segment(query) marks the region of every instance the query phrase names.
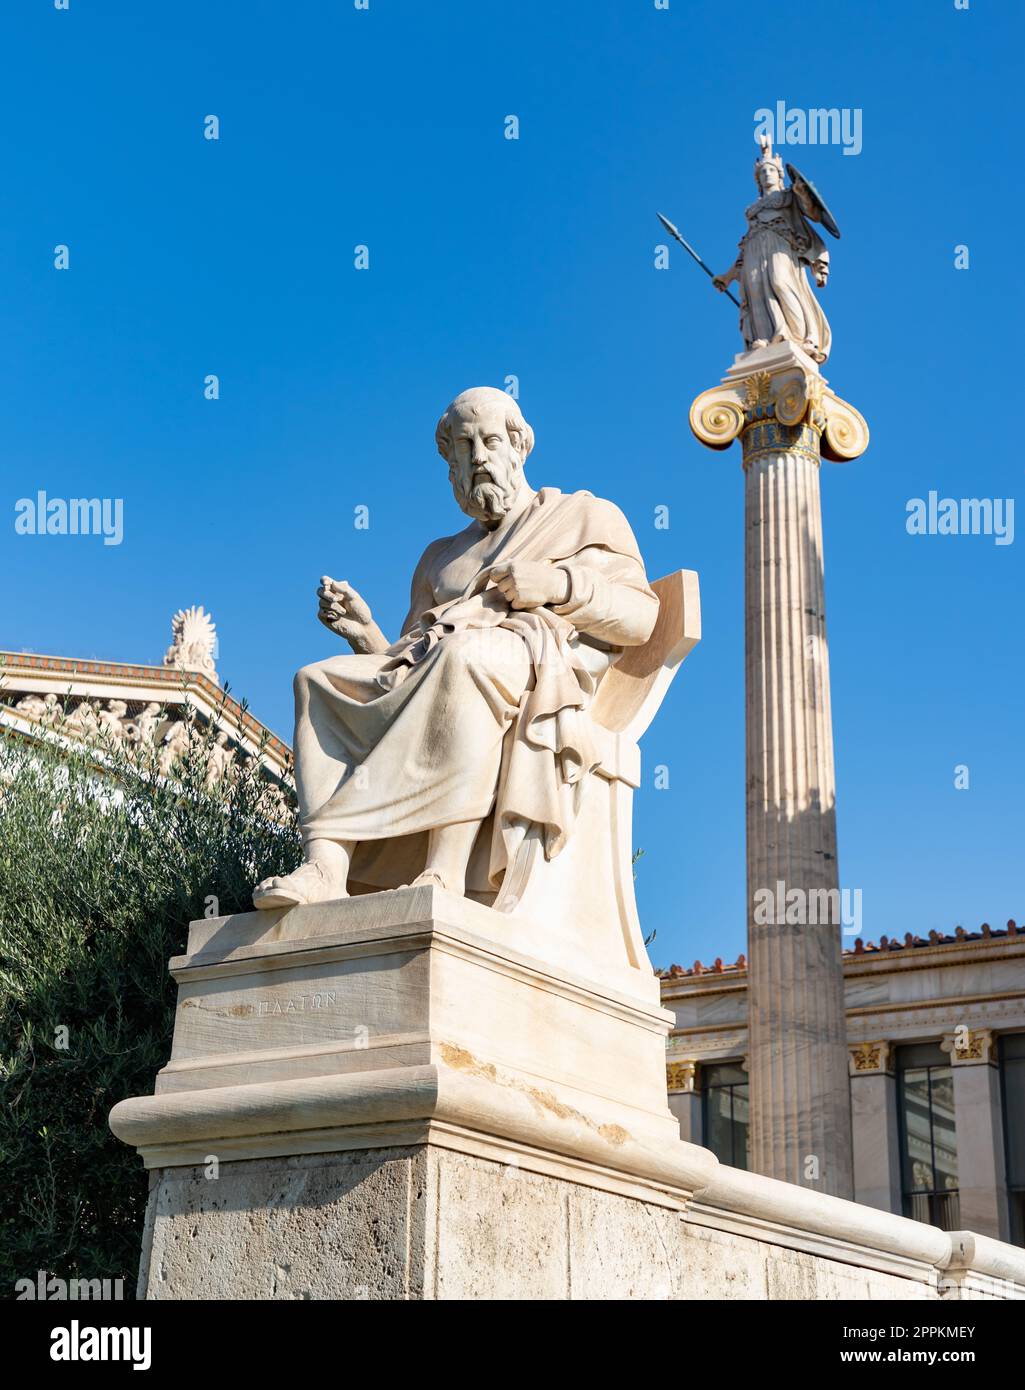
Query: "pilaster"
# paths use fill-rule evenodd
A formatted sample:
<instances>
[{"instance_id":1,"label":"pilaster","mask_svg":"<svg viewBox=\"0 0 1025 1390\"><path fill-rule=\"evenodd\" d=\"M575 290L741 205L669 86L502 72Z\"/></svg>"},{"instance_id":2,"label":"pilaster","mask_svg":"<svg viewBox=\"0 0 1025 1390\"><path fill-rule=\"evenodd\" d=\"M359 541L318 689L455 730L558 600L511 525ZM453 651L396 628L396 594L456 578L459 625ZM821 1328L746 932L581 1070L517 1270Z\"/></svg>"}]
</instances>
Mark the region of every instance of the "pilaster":
<instances>
[{"instance_id":1,"label":"pilaster","mask_svg":"<svg viewBox=\"0 0 1025 1390\"><path fill-rule=\"evenodd\" d=\"M856 1200L879 1209L896 1213L901 1211L900 1160L896 1080L893 1068L893 1048L888 1040L849 1044L852 1121L854 1195Z\"/></svg>"},{"instance_id":2,"label":"pilaster","mask_svg":"<svg viewBox=\"0 0 1025 1390\"><path fill-rule=\"evenodd\" d=\"M1006 1194L1005 1152L999 1078L994 1033L988 1029L969 1029L964 1026L945 1036L941 1044L942 1050L950 1055L953 1075L960 1211L960 1223L964 1228L992 1238L1006 1240L1009 1236L1009 1215Z\"/></svg>"}]
</instances>

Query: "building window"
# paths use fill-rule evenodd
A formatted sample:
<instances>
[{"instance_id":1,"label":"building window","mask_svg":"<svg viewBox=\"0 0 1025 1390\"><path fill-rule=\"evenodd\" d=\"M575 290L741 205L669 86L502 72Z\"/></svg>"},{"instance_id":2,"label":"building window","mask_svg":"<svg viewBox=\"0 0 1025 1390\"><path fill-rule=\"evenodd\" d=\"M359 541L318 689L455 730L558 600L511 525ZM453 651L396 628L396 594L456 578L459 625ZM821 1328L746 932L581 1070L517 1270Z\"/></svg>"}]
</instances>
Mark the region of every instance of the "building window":
<instances>
[{"instance_id":1,"label":"building window","mask_svg":"<svg viewBox=\"0 0 1025 1390\"><path fill-rule=\"evenodd\" d=\"M739 1062L701 1067L702 1093L702 1110L704 1145L715 1153L722 1163L740 1169L748 1169L748 1130L749 1126L748 1079Z\"/></svg>"},{"instance_id":2,"label":"building window","mask_svg":"<svg viewBox=\"0 0 1025 1390\"><path fill-rule=\"evenodd\" d=\"M1018 1245L1025 1245L1025 1033L1001 1036L999 1042L1001 1084L1006 1152L1007 1182L1011 1221L1011 1240Z\"/></svg>"},{"instance_id":3,"label":"building window","mask_svg":"<svg viewBox=\"0 0 1025 1390\"><path fill-rule=\"evenodd\" d=\"M949 1059L936 1044L919 1044L897 1048L897 1059L903 1203L904 1215L947 1230L957 1230L960 1223L953 1076Z\"/></svg>"}]
</instances>

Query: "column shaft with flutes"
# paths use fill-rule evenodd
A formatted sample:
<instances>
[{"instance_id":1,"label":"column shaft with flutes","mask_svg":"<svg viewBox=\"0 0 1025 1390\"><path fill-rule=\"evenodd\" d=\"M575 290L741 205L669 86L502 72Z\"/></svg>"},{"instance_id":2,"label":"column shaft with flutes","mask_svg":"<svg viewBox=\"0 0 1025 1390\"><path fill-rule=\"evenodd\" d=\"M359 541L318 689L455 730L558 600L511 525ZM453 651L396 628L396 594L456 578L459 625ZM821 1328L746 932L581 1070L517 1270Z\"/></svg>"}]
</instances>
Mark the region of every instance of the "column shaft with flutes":
<instances>
[{"instance_id":1,"label":"column shaft with flutes","mask_svg":"<svg viewBox=\"0 0 1025 1390\"><path fill-rule=\"evenodd\" d=\"M715 449L741 439L745 480L745 625L748 971L751 1168L763 1174L845 1197L853 1196L848 1065L841 951L841 900L838 870L828 651L826 642L822 530L819 480L821 456L850 459L867 445L867 429L859 414L828 391L814 364L788 344L758 353L759 371L743 356L722 386L697 398L690 419L697 436Z\"/></svg>"}]
</instances>

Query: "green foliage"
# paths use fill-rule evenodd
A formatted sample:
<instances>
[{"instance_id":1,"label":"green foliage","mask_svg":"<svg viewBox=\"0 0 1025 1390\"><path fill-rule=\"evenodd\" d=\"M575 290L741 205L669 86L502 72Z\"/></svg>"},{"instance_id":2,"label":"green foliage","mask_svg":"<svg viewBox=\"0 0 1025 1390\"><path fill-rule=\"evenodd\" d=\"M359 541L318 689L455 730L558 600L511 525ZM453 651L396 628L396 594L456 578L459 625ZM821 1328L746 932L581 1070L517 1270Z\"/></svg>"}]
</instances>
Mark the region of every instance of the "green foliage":
<instances>
[{"instance_id":1,"label":"green foliage","mask_svg":"<svg viewBox=\"0 0 1025 1390\"><path fill-rule=\"evenodd\" d=\"M133 1297L148 1183L137 1155L108 1131L110 1107L125 1097L152 1092L154 1076L169 1056L175 990L166 970L169 957L183 952L190 919L251 909L251 885L269 873L290 871L302 856L292 813L275 818L256 759L246 760L216 786L207 769L214 731L192 724L188 744L170 778L159 778L155 749L133 750L99 738L69 750L31 744L9 731L0 729L0 1165L0 1297L14 1297L14 1281L42 1269L65 1278L125 1278L125 1296Z\"/></svg>"}]
</instances>

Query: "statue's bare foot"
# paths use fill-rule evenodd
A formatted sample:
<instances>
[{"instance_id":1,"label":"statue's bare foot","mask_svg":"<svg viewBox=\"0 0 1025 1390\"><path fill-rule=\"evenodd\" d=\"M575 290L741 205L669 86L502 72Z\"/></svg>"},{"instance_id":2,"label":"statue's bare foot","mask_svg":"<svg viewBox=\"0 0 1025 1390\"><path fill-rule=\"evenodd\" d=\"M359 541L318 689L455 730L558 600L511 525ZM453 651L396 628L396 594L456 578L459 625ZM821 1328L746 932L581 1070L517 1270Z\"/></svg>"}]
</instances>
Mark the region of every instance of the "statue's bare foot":
<instances>
[{"instance_id":1,"label":"statue's bare foot","mask_svg":"<svg viewBox=\"0 0 1025 1390\"><path fill-rule=\"evenodd\" d=\"M430 886L442 888L460 897L465 895L467 870L473 845L479 830L479 822L460 822L452 825L436 828L429 832L426 861L423 871L415 878L410 886Z\"/></svg>"},{"instance_id":2,"label":"statue's bare foot","mask_svg":"<svg viewBox=\"0 0 1025 1390\"><path fill-rule=\"evenodd\" d=\"M423 886L432 886L452 891L452 886L446 880L445 876L434 868L424 870L411 882L410 887ZM459 887L457 891L462 894L463 888Z\"/></svg>"},{"instance_id":3,"label":"statue's bare foot","mask_svg":"<svg viewBox=\"0 0 1025 1390\"><path fill-rule=\"evenodd\" d=\"M344 883L326 871L320 861L305 862L289 875L269 877L258 884L253 893L253 902L256 909L267 910L285 908L303 904L335 900L348 896Z\"/></svg>"}]
</instances>

